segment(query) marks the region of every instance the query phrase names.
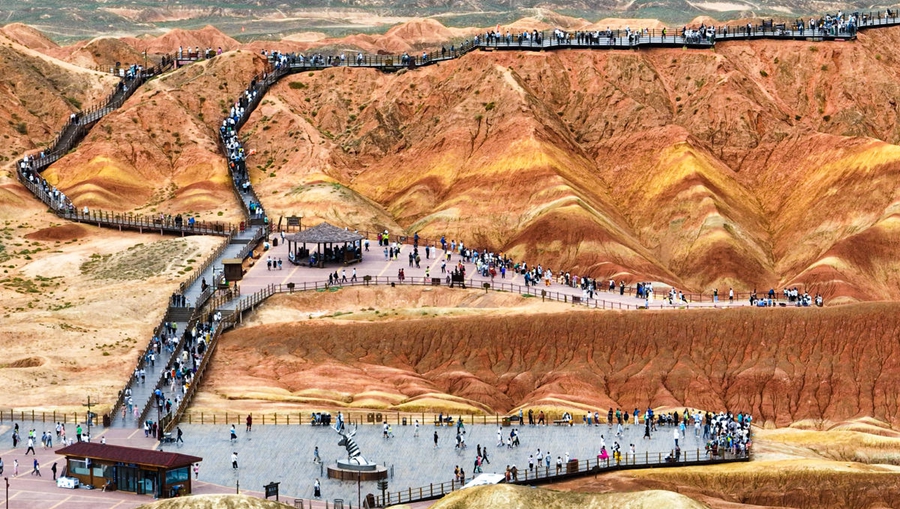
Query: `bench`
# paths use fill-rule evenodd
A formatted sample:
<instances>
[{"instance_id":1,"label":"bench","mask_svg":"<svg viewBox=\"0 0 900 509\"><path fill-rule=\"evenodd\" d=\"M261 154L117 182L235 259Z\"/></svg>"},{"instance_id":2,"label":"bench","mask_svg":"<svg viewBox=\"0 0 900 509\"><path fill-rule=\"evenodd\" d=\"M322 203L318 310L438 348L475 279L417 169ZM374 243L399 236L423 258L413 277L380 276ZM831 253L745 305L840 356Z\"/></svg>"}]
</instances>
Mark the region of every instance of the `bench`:
<instances>
[{"instance_id":1,"label":"bench","mask_svg":"<svg viewBox=\"0 0 900 509\"><path fill-rule=\"evenodd\" d=\"M554 425L561 426L569 425L571 422L572 421L560 420L554 420L553 423Z\"/></svg>"},{"instance_id":2,"label":"bench","mask_svg":"<svg viewBox=\"0 0 900 509\"><path fill-rule=\"evenodd\" d=\"M444 427L445 426L453 426L454 422L452 418L445 418L443 422ZM441 421L437 419L434 420L434 425L437 426L441 426Z\"/></svg>"}]
</instances>

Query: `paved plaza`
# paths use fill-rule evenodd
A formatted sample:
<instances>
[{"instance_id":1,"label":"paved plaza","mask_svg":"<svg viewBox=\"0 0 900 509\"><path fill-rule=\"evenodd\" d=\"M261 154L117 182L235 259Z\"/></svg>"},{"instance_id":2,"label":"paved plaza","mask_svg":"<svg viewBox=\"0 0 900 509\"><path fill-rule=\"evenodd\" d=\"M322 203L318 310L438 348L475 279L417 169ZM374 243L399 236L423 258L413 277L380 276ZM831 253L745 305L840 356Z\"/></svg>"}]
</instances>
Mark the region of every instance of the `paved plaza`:
<instances>
[{"instance_id":1,"label":"paved plaza","mask_svg":"<svg viewBox=\"0 0 900 509\"><path fill-rule=\"evenodd\" d=\"M428 268L430 278L439 277L445 285L446 274L441 273L441 264L446 258L439 246L426 260L423 244L419 246L420 268L410 267L408 257L413 248L411 244L402 244L398 260L386 260L383 251L376 241L370 240L370 251L364 252L361 263L347 266L337 263L329 263L324 269L293 265L288 259L288 246L280 240L280 233L272 233L269 238L279 238L278 246L271 245L247 272L240 284L242 295L247 296L269 285L286 285L292 282L301 290L304 283L319 283L319 288L323 287L330 273L345 271L350 285L354 268L357 272L357 284L364 284L363 276L383 278L390 277L396 279L399 269L404 269L406 282L422 284ZM651 309L670 309L712 307L724 308L750 305L745 293L736 297L733 303L728 302L728 288L719 288L719 299L717 303L712 302L712 289L707 289L701 299L698 295L686 296L688 303L675 301L672 305L662 298L670 287L655 283L654 299L649 302ZM617 309L634 309L645 304L645 300L634 297L633 289L620 296L618 289L614 292L600 291L595 293L589 305ZM527 291L533 295L540 295L544 291L569 297L583 297L582 290L554 282L547 287L542 280L537 286L529 286ZM495 287L513 292L526 291L524 276L509 270L504 279L498 274L493 280ZM469 288L480 289L482 284L491 281L490 277L477 274L473 263L466 263L466 283ZM446 267L449 273L462 258L455 251ZM275 260L282 259L282 269L270 269L266 261L270 257ZM557 273L558 267L546 260L540 260L542 264ZM603 287L608 281L600 280L598 284Z\"/></svg>"},{"instance_id":2,"label":"paved plaza","mask_svg":"<svg viewBox=\"0 0 900 509\"><path fill-rule=\"evenodd\" d=\"M241 493L261 497L264 484L280 482L281 500L312 499L314 479L320 479L324 500L342 499L347 503L357 501L357 483L327 479L325 468L346 457L345 449L337 445L339 436L332 428L307 425L255 425L248 434L242 420L235 422L238 439L234 444L229 439L230 425L182 425L185 441L183 445L160 445L141 431L118 428L94 429L94 442L106 435L108 444L175 451L202 457L199 480L195 485L194 494L234 493L239 482ZM419 438L414 437L414 426L392 425L394 438L384 439L381 425L359 426L356 438L364 457L393 470L393 477L389 479L389 492L452 481L456 464L471 478L478 443L487 449L490 463L483 466L484 473L503 473L507 465L516 465L523 480L530 454L535 456L538 448L552 457L550 471L554 474L557 457L596 461L602 434L610 452L616 440L621 445L624 461L630 444L635 444L639 462L649 455L651 460L667 454L674 448L673 427L661 427L650 440L642 440L644 426L625 426L623 438L616 439L615 430L603 425L500 427L505 441L512 429L518 429L521 444L518 448L497 447L497 425L465 425L467 449L455 449L456 427L437 427L429 423L420 427ZM0 454L5 466L3 476L10 477L10 509L50 508L129 508L148 502L152 498L123 492L104 493L99 490L68 490L55 487L50 469L54 461L62 471L63 459L52 451L63 447L55 442L51 450L35 445L37 455L24 456L27 444L22 442L13 450L11 441L12 423L5 422L0 427ZM693 459L698 449L703 456L703 442L689 429L680 446L689 459ZM19 422L21 435L26 437L29 429L53 431L52 423ZM362 495L377 492L375 482L362 482ZM41 465L42 477L31 476L33 460L36 456ZM239 469L234 470L231 464L231 452L238 452ZM313 463L313 450L319 447L322 464ZM13 474L13 459L20 461L18 477ZM434 448L433 435L436 430L439 436L438 448ZM68 436L74 436L74 424L67 425Z\"/></svg>"},{"instance_id":3,"label":"paved plaza","mask_svg":"<svg viewBox=\"0 0 900 509\"><path fill-rule=\"evenodd\" d=\"M615 429L603 424L599 426L516 426L500 428L505 441L512 429L518 429L521 446L512 448L497 447L497 425L465 425L467 447L463 451L455 447L456 427L436 427L431 423L420 427L419 438L414 437L414 426L392 425L394 438L384 439L381 425L365 425L358 428L356 439L364 458L393 470L393 478L389 478L389 491L393 492L451 481L454 477L454 466L459 465L471 479L478 443L487 450L490 463L483 466L483 472L503 474L507 465L516 465L523 480L530 455L536 455L538 449L552 457L550 471L555 474L556 457L596 461L603 435L611 455L613 445L617 440L622 447L623 462L632 442L640 462L649 454L651 460L666 456L674 447L673 427L661 427L650 440L642 440L644 425L626 427L622 438L616 440ZM217 485L232 486L239 480L240 486L260 490L268 482L280 482L281 493L293 498L312 498L314 479L321 480L323 498L357 502L357 482L328 480L325 467L346 458L345 448L337 446L339 435L331 428L308 425L256 426L248 434L242 421L235 421L239 439L233 444L229 438L230 425L182 425L186 443L182 446L165 445L164 449L204 457L200 479ZM704 443L688 428L687 437L678 444L689 459L693 459L698 448L702 457ZM377 492L376 482L363 482L362 495ZM231 465L231 452L238 452L239 467L236 472ZM313 463L313 450L319 447L322 464ZM438 448L434 448L433 434L438 431Z\"/></svg>"}]
</instances>

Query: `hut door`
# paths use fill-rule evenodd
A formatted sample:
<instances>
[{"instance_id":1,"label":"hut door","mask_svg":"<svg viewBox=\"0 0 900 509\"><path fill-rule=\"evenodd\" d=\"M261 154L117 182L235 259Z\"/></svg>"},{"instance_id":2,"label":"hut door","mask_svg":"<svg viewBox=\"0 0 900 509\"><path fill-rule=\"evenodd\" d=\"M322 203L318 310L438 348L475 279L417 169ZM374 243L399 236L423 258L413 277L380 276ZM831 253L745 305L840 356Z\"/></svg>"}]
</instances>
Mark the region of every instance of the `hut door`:
<instances>
[{"instance_id":1,"label":"hut door","mask_svg":"<svg viewBox=\"0 0 900 509\"><path fill-rule=\"evenodd\" d=\"M138 485L137 478L138 470L132 467L118 466L116 469L116 483L118 491L138 492Z\"/></svg>"},{"instance_id":2,"label":"hut door","mask_svg":"<svg viewBox=\"0 0 900 509\"><path fill-rule=\"evenodd\" d=\"M143 469L140 473L140 479L137 494L156 494L156 488L157 476L156 472L150 472Z\"/></svg>"}]
</instances>

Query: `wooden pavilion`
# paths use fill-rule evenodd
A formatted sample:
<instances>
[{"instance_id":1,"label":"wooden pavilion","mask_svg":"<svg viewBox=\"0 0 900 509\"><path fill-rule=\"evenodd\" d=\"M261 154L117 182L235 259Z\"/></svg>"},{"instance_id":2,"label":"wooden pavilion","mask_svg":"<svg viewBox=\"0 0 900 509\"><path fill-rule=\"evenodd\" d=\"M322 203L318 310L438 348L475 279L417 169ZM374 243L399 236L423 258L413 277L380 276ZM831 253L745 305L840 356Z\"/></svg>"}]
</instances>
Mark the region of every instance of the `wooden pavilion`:
<instances>
[{"instance_id":1,"label":"wooden pavilion","mask_svg":"<svg viewBox=\"0 0 900 509\"><path fill-rule=\"evenodd\" d=\"M345 265L361 261L362 257L361 242L364 238L361 234L334 226L324 221L318 225L284 237L288 245L289 259L293 264L308 266L323 267L328 263L339 263ZM307 244L316 244L316 251L311 251L307 248Z\"/></svg>"}]
</instances>

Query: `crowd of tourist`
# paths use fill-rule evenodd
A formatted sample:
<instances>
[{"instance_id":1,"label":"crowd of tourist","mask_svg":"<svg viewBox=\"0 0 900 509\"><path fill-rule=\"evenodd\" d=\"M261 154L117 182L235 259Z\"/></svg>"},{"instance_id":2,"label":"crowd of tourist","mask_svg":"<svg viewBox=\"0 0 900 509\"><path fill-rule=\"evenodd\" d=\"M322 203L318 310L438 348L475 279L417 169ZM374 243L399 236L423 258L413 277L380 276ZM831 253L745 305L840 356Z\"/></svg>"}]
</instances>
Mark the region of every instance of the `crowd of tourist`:
<instances>
[{"instance_id":1,"label":"crowd of tourist","mask_svg":"<svg viewBox=\"0 0 900 509\"><path fill-rule=\"evenodd\" d=\"M488 249L466 247L463 241L449 240L442 236L439 243L425 241L423 246L419 246L420 240L417 232L412 239L412 249L407 255L410 268L420 268L421 259L441 259L440 270L442 275L446 274L447 284L451 284L454 276L465 276L467 272L466 264L474 265L474 272L480 276L491 280L511 278L513 274L521 276L525 286L530 287L558 285L582 291L580 297L584 301L596 298L598 293L605 292L632 295L648 307L655 297L653 282L628 283L624 280L604 279L585 274L580 275L568 270L556 271L541 264L531 265L526 261L516 261L504 252L496 253ZM749 303L753 306L789 306L807 307L813 305L824 306L824 298L820 293L813 296L795 287L791 289L784 288L784 299L779 300L772 288L767 298L759 298L755 289L749 295ZM669 287L661 297L662 301L674 306L690 304L689 295L677 288ZM390 242L386 233L378 235L379 246L383 244L385 260L397 260L402 246L398 241ZM727 298L730 305L735 302L736 295L733 288L728 288ZM711 293L713 303L718 303L719 290L714 288ZM426 264L425 279L430 278L430 264Z\"/></svg>"},{"instance_id":2,"label":"crowd of tourist","mask_svg":"<svg viewBox=\"0 0 900 509\"><path fill-rule=\"evenodd\" d=\"M47 182L42 176L38 170L34 156L26 155L18 164L18 170L22 178L34 186L37 191L41 193L47 198L48 204L53 210L63 212L74 212L75 209L73 204L64 193ZM44 153L41 152L39 158L44 159Z\"/></svg>"},{"instance_id":3,"label":"crowd of tourist","mask_svg":"<svg viewBox=\"0 0 900 509\"><path fill-rule=\"evenodd\" d=\"M605 467L639 463L638 448L642 447L639 440L626 443L630 436L638 436L628 429L643 430L643 440L672 439L665 457L654 455L646 457L652 462L658 459L670 464L688 461L683 451L689 443L704 454L692 460L720 459L729 455L733 458L746 458L752 450L751 415L746 413L720 412L716 413L697 410L672 411L657 413L650 407L643 411L635 408L633 412L610 408L604 417L599 411L585 413L581 419L581 425L599 428L596 436L597 464ZM527 452L528 477L569 474L569 452L553 457L548 447L537 447L535 452ZM515 426L506 433L501 426L497 431L497 447L512 451L522 446L521 433ZM472 462L473 475L483 472L483 464L490 464L487 447L478 444ZM549 426L543 411L530 409L527 413L527 427ZM456 449L465 449L465 430L461 415L456 424ZM514 462L505 467L505 482L520 482L520 471ZM577 425L571 413L566 412L552 424L566 426ZM460 483L467 482L465 468L455 465L454 480ZM518 414L509 417L520 425L526 425L526 415L520 409ZM448 415L446 422L442 414L435 426L452 425L452 420ZM436 448L438 432L434 431ZM658 445L650 449L659 451Z\"/></svg>"},{"instance_id":4,"label":"crowd of tourist","mask_svg":"<svg viewBox=\"0 0 900 509\"><path fill-rule=\"evenodd\" d=\"M261 97L261 88L268 75L264 74L261 81L254 77L247 89L240 96L231 107L228 115L222 122L220 129L220 135L234 184L242 194L247 195L251 193L252 187L246 165L246 159L249 154L245 150L239 136L238 130L255 104ZM261 204L257 201L249 197L243 200L246 204L249 216L253 218L265 218L265 211Z\"/></svg>"},{"instance_id":5,"label":"crowd of tourist","mask_svg":"<svg viewBox=\"0 0 900 509\"><path fill-rule=\"evenodd\" d=\"M160 417L177 411L193 381L199 365L208 351L208 346L212 336L221 319L221 313L217 312L208 316L207 320L193 324L189 330L179 331L178 322L165 322L161 331L153 336L144 359L144 365L154 366L164 349L171 357L171 367L163 371L157 386L153 392L151 408L156 408ZM133 412L135 419L140 415L140 408L134 404L131 387L126 387L125 402L122 411L124 419L128 411ZM152 419L153 415L148 415L143 424L146 437L157 437L157 422ZM140 371L140 383L145 383L144 368L140 367L136 372Z\"/></svg>"}]
</instances>

